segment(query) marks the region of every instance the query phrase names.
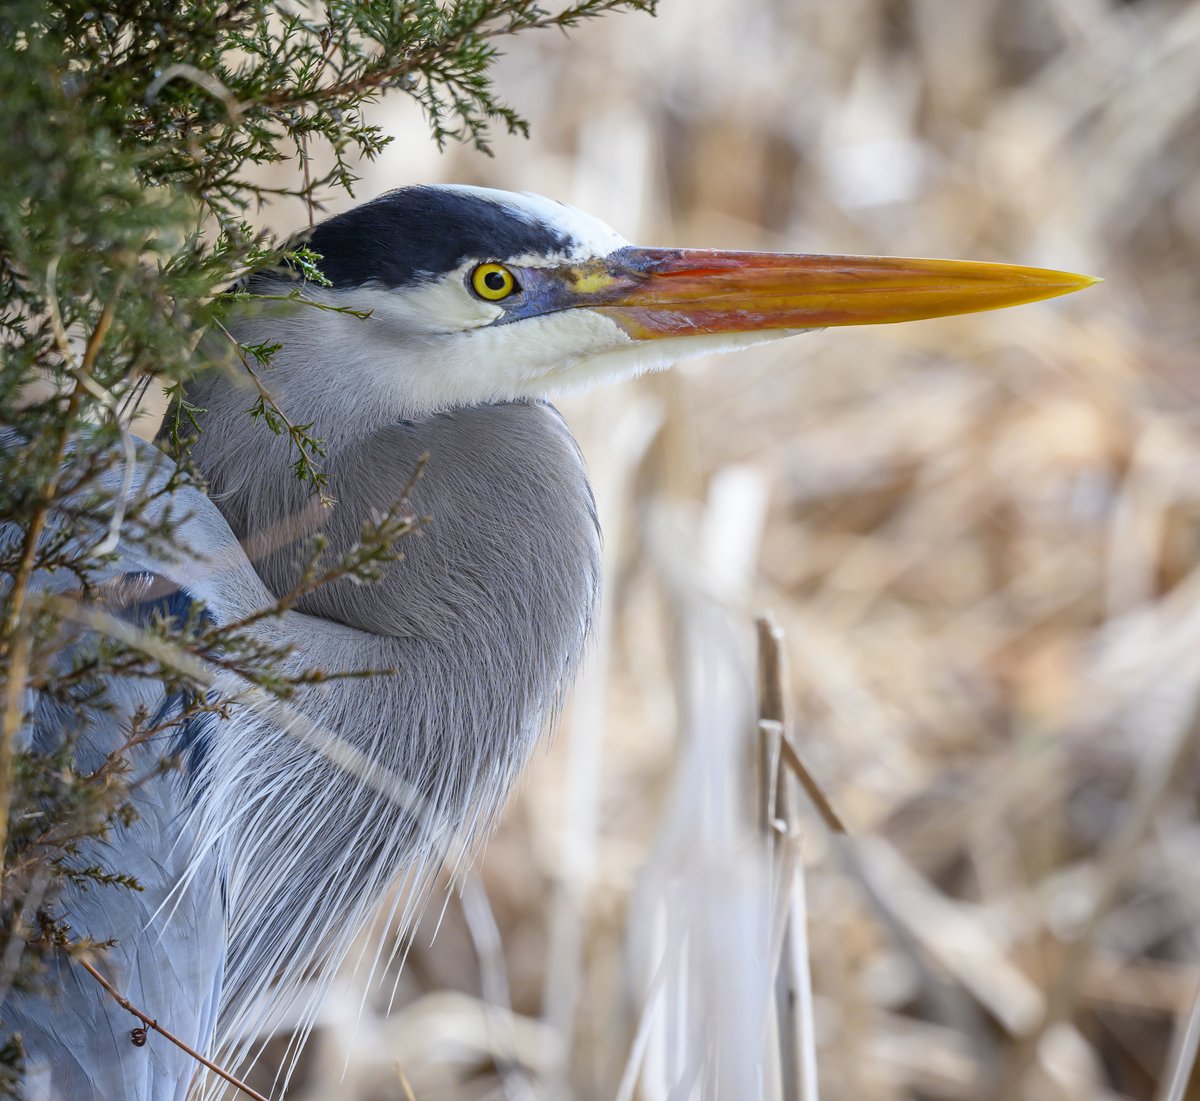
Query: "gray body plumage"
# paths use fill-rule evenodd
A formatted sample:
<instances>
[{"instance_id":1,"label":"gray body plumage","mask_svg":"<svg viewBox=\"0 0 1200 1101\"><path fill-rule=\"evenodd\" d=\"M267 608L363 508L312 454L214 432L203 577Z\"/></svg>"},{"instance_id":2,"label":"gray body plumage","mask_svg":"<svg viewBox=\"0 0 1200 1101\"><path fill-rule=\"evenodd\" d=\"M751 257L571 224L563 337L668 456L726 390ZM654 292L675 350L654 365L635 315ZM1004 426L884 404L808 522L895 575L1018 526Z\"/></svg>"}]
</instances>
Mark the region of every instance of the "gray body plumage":
<instances>
[{"instance_id":1,"label":"gray body plumage","mask_svg":"<svg viewBox=\"0 0 1200 1101\"><path fill-rule=\"evenodd\" d=\"M336 506L315 512L289 468L284 442L245 421L241 447L226 437L219 448L198 447L195 459L211 482L212 498L186 488L174 500L190 514L179 535L195 556L178 564L125 559L125 614L151 589L170 592L176 583L220 620L233 621L289 590L308 551L302 536L319 526L333 556L350 546L371 514L393 506L424 455L428 466L410 496L411 507L431 520L403 542L404 555L377 584L334 583L303 598L300 609L260 625L265 638L293 645L288 671L394 669L393 675L328 682L302 689L294 707L413 789L414 806L403 808L290 736L287 723L242 708L226 721L211 720L202 757L188 773L156 779L139 800L141 819L94 854L140 879L146 891L114 901L105 892L74 892L65 903L77 932L120 941L104 964L120 989L194 1045L235 1059L252 1055L259 1030L280 1015L310 1026L319 993L391 885L408 877L406 924L453 842L466 850L491 823L557 702L581 650L597 589L599 541L591 495L576 446L560 416L546 404L517 402L457 410L378 429L331 452L327 466ZM9 1007L50 1097L182 1099L194 1069L188 1058L157 1036L141 1049L129 1043L134 1021L86 975L63 964L66 992L60 1002L17 1001ZM120 744L135 706L163 707L161 691L117 683L117 720L92 722L83 752L97 759ZM225 400L246 408L245 394L224 374L199 382L192 396L217 409ZM43 708L35 714L32 737L45 741L60 735L55 716ZM271 532L271 551L252 565L238 544ZM158 749L146 747L137 762L148 770ZM138 475L164 464L158 455Z\"/></svg>"},{"instance_id":2,"label":"gray body plumage","mask_svg":"<svg viewBox=\"0 0 1200 1101\"><path fill-rule=\"evenodd\" d=\"M334 558L353 544L370 515L393 506L425 455L426 471L409 496L409 505L430 522L401 543L405 559L390 565L379 584L334 581L302 598L293 627L320 626L318 634L299 640L291 662L332 672L393 668L396 674L306 688L297 706L414 790L418 805L407 810L290 740L286 729L252 730L246 722L213 753L210 804L239 823L229 841L230 946L222 1023L225 1041L235 1043L263 1020L262 974L301 973L295 962L339 958L401 871L413 881L406 923L452 840L467 847L492 821L567 683L582 648L597 588L599 541L591 495L575 443L558 414L545 404L520 402L462 409L386 426L343 442L327 459L333 508L317 511L287 465L286 442L262 431L246 433L241 444L203 436L194 455L236 536L253 547L270 534L254 565L276 597L290 591L307 556L306 536L319 527ZM192 396L210 410L246 397L220 375L199 384ZM224 792L230 772L242 778L239 788ZM290 995L287 989L267 995L276 1004Z\"/></svg>"}]
</instances>

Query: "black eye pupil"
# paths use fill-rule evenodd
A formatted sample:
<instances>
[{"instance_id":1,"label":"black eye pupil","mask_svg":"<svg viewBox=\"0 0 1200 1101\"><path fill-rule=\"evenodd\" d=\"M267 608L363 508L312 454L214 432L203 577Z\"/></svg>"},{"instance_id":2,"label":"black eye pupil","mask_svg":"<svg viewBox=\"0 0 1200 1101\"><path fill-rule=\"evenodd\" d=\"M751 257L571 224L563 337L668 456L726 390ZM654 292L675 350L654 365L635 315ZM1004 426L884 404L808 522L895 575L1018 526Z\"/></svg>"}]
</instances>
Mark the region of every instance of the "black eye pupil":
<instances>
[{"instance_id":1,"label":"black eye pupil","mask_svg":"<svg viewBox=\"0 0 1200 1101\"><path fill-rule=\"evenodd\" d=\"M496 271L490 271L485 274L483 281L486 287L490 290L496 292L503 291L507 286L507 281L505 276L502 272Z\"/></svg>"}]
</instances>

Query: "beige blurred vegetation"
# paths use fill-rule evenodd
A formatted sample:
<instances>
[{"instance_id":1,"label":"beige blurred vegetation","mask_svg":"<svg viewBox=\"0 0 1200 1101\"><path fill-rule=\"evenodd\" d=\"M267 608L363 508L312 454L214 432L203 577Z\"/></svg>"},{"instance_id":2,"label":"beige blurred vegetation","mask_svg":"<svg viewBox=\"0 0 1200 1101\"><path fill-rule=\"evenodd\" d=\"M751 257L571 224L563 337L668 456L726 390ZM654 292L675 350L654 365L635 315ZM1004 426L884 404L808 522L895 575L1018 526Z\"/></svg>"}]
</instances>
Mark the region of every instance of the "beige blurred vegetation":
<instances>
[{"instance_id":1,"label":"beige blurred vegetation","mask_svg":"<svg viewBox=\"0 0 1200 1101\"><path fill-rule=\"evenodd\" d=\"M588 455L607 528L606 612L586 671L551 748L537 760L463 897L430 917L397 980L394 968L373 986L361 1021L356 979L332 1002L289 1096L301 1101L509 1099L791 1101L923 1101L1179 1101L1200 1098L1200 1079L1187 1080L1197 1037L1186 1030L1200 987L1200 761L1200 2L1161 0L662 0L660 18L611 17L574 35L512 42L498 74L501 90L533 123L532 141L499 140L493 161L460 148L438 155L410 105L384 103L376 118L399 136L379 162L362 166L361 198L407 182L450 180L542 192L591 210L638 243L947 256L1036 264L1097 273L1107 282L1079 296L1001 313L888 328L821 333L561 402ZM786 633L791 737L850 830L833 838L806 800L769 859L754 838L753 616L770 608ZM802 995L809 959L813 1001L796 1036L777 1040L770 978L778 954ZM807 944L779 941L780 916L807 907ZM303 222L300 210L271 213L280 229ZM801 1087L788 1093L786 1062L800 1061Z\"/></svg>"}]
</instances>

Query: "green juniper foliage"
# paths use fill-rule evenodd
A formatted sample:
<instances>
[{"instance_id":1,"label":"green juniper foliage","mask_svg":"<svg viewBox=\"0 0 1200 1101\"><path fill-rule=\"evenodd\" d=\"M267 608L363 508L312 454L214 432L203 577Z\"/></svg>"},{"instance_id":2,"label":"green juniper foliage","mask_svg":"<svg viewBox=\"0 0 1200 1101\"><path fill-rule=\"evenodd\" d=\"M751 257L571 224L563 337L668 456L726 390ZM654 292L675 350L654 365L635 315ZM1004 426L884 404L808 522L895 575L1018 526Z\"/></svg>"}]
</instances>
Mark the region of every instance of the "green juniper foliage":
<instances>
[{"instance_id":1,"label":"green juniper foliage","mask_svg":"<svg viewBox=\"0 0 1200 1101\"><path fill-rule=\"evenodd\" d=\"M54 955L103 951L103 945L78 940L55 910L58 893L68 881L106 892L139 889L121 870L83 862L77 846L134 815L129 794L138 781L123 750L90 772L77 769L70 742L35 753L22 748L20 733L33 688L82 719L105 708L104 677L157 678L190 702L184 714L224 708L204 695L206 667L231 668L260 689L285 696L321 671L287 683L273 672L280 655L252 640L245 623L219 628L196 617L183 624L162 619L135 633L116 614L99 572L114 559L116 537L170 547L173 516L148 521L145 507L184 474L123 504L100 480L124 469L130 409L146 384L163 385L175 398L169 427L177 440L194 432L194 411L182 398L182 382L199 368L223 359L258 383L258 400L246 413L293 440L296 475L323 495L322 443L275 404L269 389L271 346L237 346L223 323L243 274L259 266L285 264L310 280L319 280L319 257L251 223L263 199L298 195L312 206L331 191L353 187L352 160L376 155L389 139L363 110L389 90L404 92L421 103L435 142L466 141L485 151L494 127L524 134L527 123L496 97L490 73L503 37L540 28L566 28L613 11L653 11L656 0L568 0L549 8L527 0L333 0L327 3L208 0L182 5L166 0L10 0L0 7L0 126L5 160L0 175L0 788L0 995L43 985ZM402 503L363 532L361 544L340 562L325 562L318 544L302 586L279 602L286 608L310 587L346 574L369 582L416 523ZM0 1096L13 1094L21 1053L0 1024ZM300 161L292 187L256 184L250 170L296 157ZM163 732L164 723L138 714L127 749ZM312 156L322 144L332 155L329 171L314 175ZM64 660L68 641L88 638ZM53 593L34 579L52 578Z\"/></svg>"}]
</instances>

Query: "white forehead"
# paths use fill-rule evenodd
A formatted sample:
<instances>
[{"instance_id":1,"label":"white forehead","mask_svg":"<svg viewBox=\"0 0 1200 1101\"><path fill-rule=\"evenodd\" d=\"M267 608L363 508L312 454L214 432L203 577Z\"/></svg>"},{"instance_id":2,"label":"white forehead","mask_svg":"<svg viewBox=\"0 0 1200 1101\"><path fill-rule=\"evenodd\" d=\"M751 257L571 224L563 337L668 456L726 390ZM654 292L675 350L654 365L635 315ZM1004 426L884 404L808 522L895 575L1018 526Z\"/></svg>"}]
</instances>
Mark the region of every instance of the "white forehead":
<instances>
[{"instance_id":1,"label":"white forehead","mask_svg":"<svg viewBox=\"0 0 1200 1101\"><path fill-rule=\"evenodd\" d=\"M519 193L467 185L443 185L444 190L485 200L500 206L513 216L534 224L542 225L569 239L570 243L563 251L552 256L509 257L514 261L532 265L605 256L618 249L628 246L630 242L605 223L591 215L567 204L530 192Z\"/></svg>"}]
</instances>

